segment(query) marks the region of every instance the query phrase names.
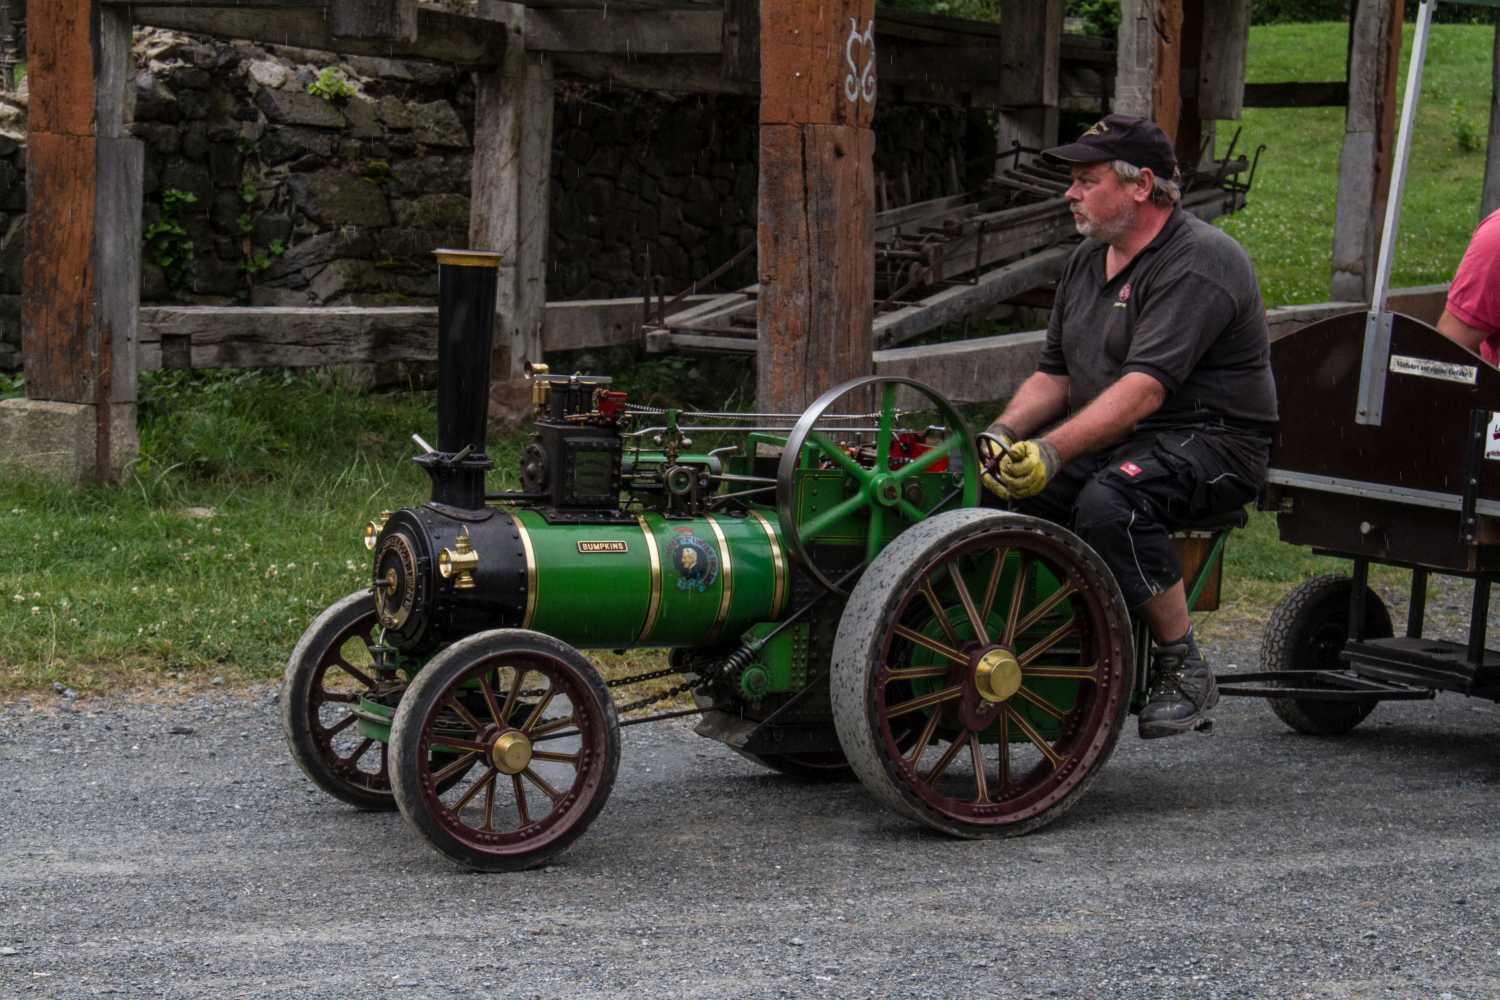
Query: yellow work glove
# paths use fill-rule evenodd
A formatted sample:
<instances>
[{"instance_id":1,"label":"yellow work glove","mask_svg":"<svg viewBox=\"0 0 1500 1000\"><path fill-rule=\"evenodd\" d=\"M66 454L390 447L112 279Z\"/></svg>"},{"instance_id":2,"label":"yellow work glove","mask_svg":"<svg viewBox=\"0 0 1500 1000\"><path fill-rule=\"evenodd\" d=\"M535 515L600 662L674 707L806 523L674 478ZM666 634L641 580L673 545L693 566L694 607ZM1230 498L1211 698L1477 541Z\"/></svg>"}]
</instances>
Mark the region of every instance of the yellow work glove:
<instances>
[{"instance_id":1,"label":"yellow work glove","mask_svg":"<svg viewBox=\"0 0 1500 1000\"><path fill-rule=\"evenodd\" d=\"M1002 486L1013 499L1022 499L1034 496L1042 491L1061 465L1057 449L1044 439L1023 441L1011 447L1011 454L1000 463L999 479Z\"/></svg>"},{"instance_id":2,"label":"yellow work glove","mask_svg":"<svg viewBox=\"0 0 1500 1000\"><path fill-rule=\"evenodd\" d=\"M1015 434L1003 424L996 422L979 435L977 445L980 462L980 477L982 485L995 496L1002 500L1011 500L1011 495L997 477L1000 462L1004 459L1005 451L1014 447ZM995 445L994 441L985 439L989 436L1000 440L1004 450Z\"/></svg>"}]
</instances>

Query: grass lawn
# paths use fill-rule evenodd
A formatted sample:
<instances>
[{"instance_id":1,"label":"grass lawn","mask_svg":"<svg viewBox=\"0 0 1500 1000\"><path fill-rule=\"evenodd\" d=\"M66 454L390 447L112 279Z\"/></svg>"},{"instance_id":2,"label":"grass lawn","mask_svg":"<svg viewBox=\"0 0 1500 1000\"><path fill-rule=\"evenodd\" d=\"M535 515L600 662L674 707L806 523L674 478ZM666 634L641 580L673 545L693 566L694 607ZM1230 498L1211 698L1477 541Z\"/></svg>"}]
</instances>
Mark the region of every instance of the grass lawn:
<instances>
[{"instance_id":1,"label":"grass lawn","mask_svg":"<svg viewBox=\"0 0 1500 1000\"><path fill-rule=\"evenodd\" d=\"M1394 288L1449 281L1478 220L1491 89L1494 27L1439 24L1432 29L1394 267ZM1267 307L1325 301L1329 298L1332 238L1338 181L1338 162L1344 134L1343 108L1246 109L1242 122L1219 122L1218 141L1221 154L1238 127L1244 127L1236 150L1251 153L1262 143L1266 145L1247 210L1221 222L1224 229L1241 241L1255 261ZM1248 63L1248 82L1326 81L1343 79L1348 27L1341 23L1259 25L1251 29ZM1413 29L1408 24L1398 94L1402 94ZM1460 136L1468 137L1474 148L1461 149Z\"/></svg>"}]
</instances>

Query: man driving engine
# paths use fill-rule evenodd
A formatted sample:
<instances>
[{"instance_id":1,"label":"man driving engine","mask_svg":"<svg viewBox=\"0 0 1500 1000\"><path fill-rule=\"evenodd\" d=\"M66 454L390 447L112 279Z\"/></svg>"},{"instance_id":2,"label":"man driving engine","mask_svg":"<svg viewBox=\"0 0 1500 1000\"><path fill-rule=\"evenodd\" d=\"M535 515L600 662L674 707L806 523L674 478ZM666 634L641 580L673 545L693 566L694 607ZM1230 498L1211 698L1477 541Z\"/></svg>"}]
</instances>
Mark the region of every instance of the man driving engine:
<instances>
[{"instance_id":1,"label":"man driving engine","mask_svg":"<svg viewBox=\"0 0 1500 1000\"><path fill-rule=\"evenodd\" d=\"M1181 572L1168 532L1213 514L1231 511L1254 499L1263 483L1277 410L1263 305L1252 263L1235 240L1182 210L1175 152L1167 135L1150 120L1114 114L1093 125L1076 142L1044 151L1045 159L1071 167L1072 183L1066 193L1077 229L1085 238L1061 273L1038 370L1023 383L990 429L1011 449L985 487L1018 510L1071 526L1111 567L1128 605L1147 622L1155 639L1149 701L1138 718L1142 738L1171 736L1198 727L1219 698L1212 673L1194 642Z\"/></svg>"}]
</instances>

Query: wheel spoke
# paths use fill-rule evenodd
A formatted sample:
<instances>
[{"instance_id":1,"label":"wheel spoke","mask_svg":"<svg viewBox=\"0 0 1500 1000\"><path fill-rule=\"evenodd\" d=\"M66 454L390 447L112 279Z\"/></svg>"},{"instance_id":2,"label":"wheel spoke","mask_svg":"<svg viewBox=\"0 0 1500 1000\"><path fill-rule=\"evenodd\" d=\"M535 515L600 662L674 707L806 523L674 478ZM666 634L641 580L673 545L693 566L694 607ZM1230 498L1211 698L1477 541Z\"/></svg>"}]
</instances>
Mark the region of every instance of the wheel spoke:
<instances>
[{"instance_id":1,"label":"wheel spoke","mask_svg":"<svg viewBox=\"0 0 1500 1000\"><path fill-rule=\"evenodd\" d=\"M959 435L955 434L949 436L941 443L893 474L894 478L898 481L903 481L926 470L962 446L963 440Z\"/></svg>"},{"instance_id":2,"label":"wheel spoke","mask_svg":"<svg viewBox=\"0 0 1500 1000\"><path fill-rule=\"evenodd\" d=\"M534 735L530 729L538 722L546 708L557 695L557 688L555 682L551 682L547 692L539 703L534 708L521 729L525 734Z\"/></svg>"},{"instance_id":3,"label":"wheel spoke","mask_svg":"<svg viewBox=\"0 0 1500 1000\"><path fill-rule=\"evenodd\" d=\"M484 728L483 724L462 704L456 695L450 694L446 700L446 704L450 707L477 733Z\"/></svg>"},{"instance_id":4,"label":"wheel spoke","mask_svg":"<svg viewBox=\"0 0 1500 1000\"><path fill-rule=\"evenodd\" d=\"M1028 679L1036 678L1057 679L1099 682L1098 664L1084 667L1040 666L1028 666L1023 669L1023 676Z\"/></svg>"},{"instance_id":5,"label":"wheel spoke","mask_svg":"<svg viewBox=\"0 0 1500 1000\"><path fill-rule=\"evenodd\" d=\"M948 668L941 666L927 667L895 668L886 667L885 680L890 682L906 680L933 679L945 676L948 672Z\"/></svg>"},{"instance_id":6,"label":"wheel spoke","mask_svg":"<svg viewBox=\"0 0 1500 1000\"><path fill-rule=\"evenodd\" d=\"M914 505L903 497L898 497L896 501L896 508L909 522L916 523L922 521L927 517L927 513Z\"/></svg>"},{"instance_id":7,"label":"wheel spoke","mask_svg":"<svg viewBox=\"0 0 1500 1000\"><path fill-rule=\"evenodd\" d=\"M920 590L926 600L945 636L953 647L961 646L961 642L948 619L946 612L938 598L930 578L925 578L922 583Z\"/></svg>"},{"instance_id":8,"label":"wheel spoke","mask_svg":"<svg viewBox=\"0 0 1500 1000\"><path fill-rule=\"evenodd\" d=\"M1065 718L1065 714L1045 699L1023 686L1017 689L1017 694L1033 706L1055 719L1060 721Z\"/></svg>"},{"instance_id":9,"label":"wheel spoke","mask_svg":"<svg viewBox=\"0 0 1500 1000\"><path fill-rule=\"evenodd\" d=\"M1031 559L1023 555L1020 561L1017 574L1013 584L1005 631L1002 641L1005 646L1013 646L1017 635L1021 609L1026 587L1026 579L1031 570L1033 563Z\"/></svg>"},{"instance_id":10,"label":"wheel spoke","mask_svg":"<svg viewBox=\"0 0 1500 1000\"><path fill-rule=\"evenodd\" d=\"M504 704L501 710L500 720L502 724L507 724L521 691L526 671L520 668L513 668L513 679Z\"/></svg>"},{"instance_id":11,"label":"wheel spoke","mask_svg":"<svg viewBox=\"0 0 1500 1000\"><path fill-rule=\"evenodd\" d=\"M975 802L981 804L990 802L985 771L985 761L978 732L971 732L968 741L975 778L976 794Z\"/></svg>"},{"instance_id":12,"label":"wheel spoke","mask_svg":"<svg viewBox=\"0 0 1500 1000\"><path fill-rule=\"evenodd\" d=\"M355 766L374 743L373 739L364 739L349 756L337 758L345 765L351 767Z\"/></svg>"},{"instance_id":13,"label":"wheel spoke","mask_svg":"<svg viewBox=\"0 0 1500 1000\"><path fill-rule=\"evenodd\" d=\"M998 769L999 789L1003 792L1010 783L1010 754L1009 721L1007 712L1001 712L998 721L999 732L998 749Z\"/></svg>"},{"instance_id":14,"label":"wheel spoke","mask_svg":"<svg viewBox=\"0 0 1500 1000\"><path fill-rule=\"evenodd\" d=\"M1009 547L996 550L994 562L986 587L980 615L981 620L987 620L993 610L994 603L1005 562L1010 552Z\"/></svg>"},{"instance_id":15,"label":"wheel spoke","mask_svg":"<svg viewBox=\"0 0 1500 1000\"><path fill-rule=\"evenodd\" d=\"M576 717L573 713L565 717L546 721L530 730L528 734L533 740L552 733L568 725L576 725Z\"/></svg>"},{"instance_id":16,"label":"wheel spoke","mask_svg":"<svg viewBox=\"0 0 1500 1000\"><path fill-rule=\"evenodd\" d=\"M547 751L534 750L532 756L534 760L538 760L571 764L576 769L578 765L579 755Z\"/></svg>"},{"instance_id":17,"label":"wheel spoke","mask_svg":"<svg viewBox=\"0 0 1500 1000\"><path fill-rule=\"evenodd\" d=\"M935 735L941 714L934 712L929 718L917 742L907 757L909 763L914 769Z\"/></svg>"},{"instance_id":18,"label":"wheel spoke","mask_svg":"<svg viewBox=\"0 0 1500 1000\"><path fill-rule=\"evenodd\" d=\"M962 690L958 685L943 690L915 698L891 707L887 713L888 718L893 718L961 697Z\"/></svg>"},{"instance_id":19,"label":"wheel spoke","mask_svg":"<svg viewBox=\"0 0 1500 1000\"><path fill-rule=\"evenodd\" d=\"M946 568L973 630L975 640L983 645L989 645L989 640L987 631L960 572L956 558L947 561Z\"/></svg>"},{"instance_id":20,"label":"wheel spoke","mask_svg":"<svg viewBox=\"0 0 1500 1000\"><path fill-rule=\"evenodd\" d=\"M445 750L484 754L488 752L489 747L483 743L434 733L431 739L433 751Z\"/></svg>"},{"instance_id":21,"label":"wheel spoke","mask_svg":"<svg viewBox=\"0 0 1500 1000\"><path fill-rule=\"evenodd\" d=\"M1049 650L1064 638L1078 630L1077 623L1069 621L1060 626L1047 636L1029 648L1025 653L1018 657L1018 662L1022 669Z\"/></svg>"},{"instance_id":22,"label":"wheel spoke","mask_svg":"<svg viewBox=\"0 0 1500 1000\"><path fill-rule=\"evenodd\" d=\"M868 501L862 490L825 511L810 518L798 527L798 533L804 543L808 542L838 521L867 505Z\"/></svg>"},{"instance_id":23,"label":"wheel spoke","mask_svg":"<svg viewBox=\"0 0 1500 1000\"><path fill-rule=\"evenodd\" d=\"M352 694L336 692L329 692L325 690L318 692L318 703L331 704L357 704L360 696Z\"/></svg>"},{"instance_id":24,"label":"wheel spoke","mask_svg":"<svg viewBox=\"0 0 1500 1000\"><path fill-rule=\"evenodd\" d=\"M1007 715L1030 741L1040 750L1043 755L1055 768L1060 767L1064 760L1027 721L1012 708L1008 704L1004 709Z\"/></svg>"},{"instance_id":25,"label":"wheel spoke","mask_svg":"<svg viewBox=\"0 0 1500 1000\"><path fill-rule=\"evenodd\" d=\"M878 510L872 510L868 523L866 539L865 560L867 564L873 561L883 547L886 540L884 518Z\"/></svg>"},{"instance_id":26,"label":"wheel spoke","mask_svg":"<svg viewBox=\"0 0 1500 1000\"><path fill-rule=\"evenodd\" d=\"M1061 587L1030 612L1026 616L1018 625L1018 634L1023 633L1043 618L1064 601L1078 593L1077 588L1070 585Z\"/></svg>"},{"instance_id":27,"label":"wheel spoke","mask_svg":"<svg viewBox=\"0 0 1500 1000\"><path fill-rule=\"evenodd\" d=\"M475 751L470 751L457 758L432 775L433 781L435 785L441 784L471 765L480 754Z\"/></svg>"},{"instance_id":28,"label":"wheel spoke","mask_svg":"<svg viewBox=\"0 0 1500 1000\"><path fill-rule=\"evenodd\" d=\"M334 663L343 671L362 684L367 688L374 688L376 685L374 680L354 666L341 656L337 656Z\"/></svg>"},{"instance_id":29,"label":"wheel spoke","mask_svg":"<svg viewBox=\"0 0 1500 1000\"><path fill-rule=\"evenodd\" d=\"M929 785L940 776L962 748L966 745L966 741L961 739L955 739L950 744L948 748L925 776L924 779Z\"/></svg>"},{"instance_id":30,"label":"wheel spoke","mask_svg":"<svg viewBox=\"0 0 1500 1000\"><path fill-rule=\"evenodd\" d=\"M322 734L325 739L333 737L358 721L358 717L351 713L347 713L338 722L329 727L323 728Z\"/></svg>"},{"instance_id":31,"label":"wheel spoke","mask_svg":"<svg viewBox=\"0 0 1500 1000\"><path fill-rule=\"evenodd\" d=\"M554 803L562 797L562 793L555 789L531 768L529 766L520 773L540 788Z\"/></svg>"},{"instance_id":32,"label":"wheel spoke","mask_svg":"<svg viewBox=\"0 0 1500 1000\"><path fill-rule=\"evenodd\" d=\"M521 828L530 824L530 820L526 794L524 786L519 775L511 775Z\"/></svg>"},{"instance_id":33,"label":"wheel spoke","mask_svg":"<svg viewBox=\"0 0 1500 1000\"><path fill-rule=\"evenodd\" d=\"M485 804L485 820L482 829L486 831L493 831L494 806L497 781L493 777L486 783Z\"/></svg>"},{"instance_id":34,"label":"wheel spoke","mask_svg":"<svg viewBox=\"0 0 1500 1000\"><path fill-rule=\"evenodd\" d=\"M847 454L845 450L821 432L815 430L808 433L808 441L814 444L828 459L861 484L866 483L873 474L870 470L866 470Z\"/></svg>"},{"instance_id":35,"label":"wheel spoke","mask_svg":"<svg viewBox=\"0 0 1500 1000\"><path fill-rule=\"evenodd\" d=\"M875 469L880 472L889 472L890 456L895 406L896 383L886 383L882 388L882 396L878 421Z\"/></svg>"},{"instance_id":36,"label":"wheel spoke","mask_svg":"<svg viewBox=\"0 0 1500 1000\"><path fill-rule=\"evenodd\" d=\"M969 658L956 650L924 635L904 625L895 625L892 630L898 635L955 662L965 665L969 664Z\"/></svg>"},{"instance_id":37,"label":"wheel spoke","mask_svg":"<svg viewBox=\"0 0 1500 1000\"><path fill-rule=\"evenodd\" d=\"M481 673L479 679L480 686L484 701L494 723L498 725L504 724L504 717L500 712L495 697L488 680L487 674Z\"/></svg>"},{"instance_id":38,"label":"wheel spoke","mask_svg":"<svg viewBox=\"0 0 1500 1000\"><path fill-rule=\"evenodd\" d=\"M450 810L455 816L461 813L464 808L486 787L492 785L499 773L497 769L492 766L487 769L484 776L479 779L460 799Z\"/></svg>"}]
</instances>

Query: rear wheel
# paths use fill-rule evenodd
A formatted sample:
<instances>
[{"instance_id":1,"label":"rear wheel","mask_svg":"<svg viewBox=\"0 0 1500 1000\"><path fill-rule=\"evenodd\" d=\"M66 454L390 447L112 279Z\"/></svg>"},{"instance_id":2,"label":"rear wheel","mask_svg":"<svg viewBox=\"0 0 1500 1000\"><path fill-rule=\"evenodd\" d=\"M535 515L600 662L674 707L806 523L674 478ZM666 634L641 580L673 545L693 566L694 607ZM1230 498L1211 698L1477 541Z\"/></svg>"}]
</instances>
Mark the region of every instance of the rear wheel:
<instances>
[{"instance_id":1,"label":"rear wheel","mask_svg":"<svg viewBox=\"0 0 1500 1000\"><path fill-rule=\"evenodd\" d=\"M1287 594L1271 613L1262 642L1261 671L1339 670L1345 667L1339 656L1347 641L1353 580L1340 574L1324 574L1305 581ZM1267 700L1273 712L1292 729L1308 735L1341 735L1352 730L1371 713L1376 704L1373 700L1339 701L1285 698ZM1394 633L1389 613L1379 596L1367 587L1365 595L1364 637L1369 638L1390 638ZM1319 686L1315 682L1299 680L1297 686Z\"/></svg>"},{"instance_id":2,"label":"rear wheel","mask_svg":"<svg viewBox=\"0 0 1500 1000\"><path fill-rule=\"evenodd\" d=\"M1116 583L1096 553L1067 529L1035 518L984 509L940 514L905 531L882 552L855 587L839 625L832 664L832 699L839 738L858 777L878 799L898 811L951 834L978 837L1021 835L1050 822L1075 803L1114 749L1127 710L1133 666L1130 623Z\"/></svg>"}]
</instances>

